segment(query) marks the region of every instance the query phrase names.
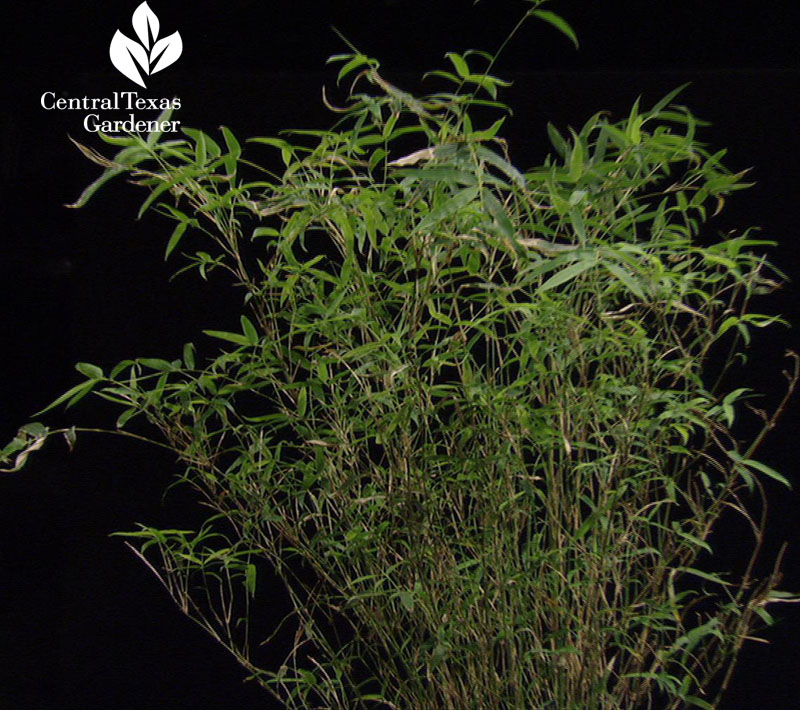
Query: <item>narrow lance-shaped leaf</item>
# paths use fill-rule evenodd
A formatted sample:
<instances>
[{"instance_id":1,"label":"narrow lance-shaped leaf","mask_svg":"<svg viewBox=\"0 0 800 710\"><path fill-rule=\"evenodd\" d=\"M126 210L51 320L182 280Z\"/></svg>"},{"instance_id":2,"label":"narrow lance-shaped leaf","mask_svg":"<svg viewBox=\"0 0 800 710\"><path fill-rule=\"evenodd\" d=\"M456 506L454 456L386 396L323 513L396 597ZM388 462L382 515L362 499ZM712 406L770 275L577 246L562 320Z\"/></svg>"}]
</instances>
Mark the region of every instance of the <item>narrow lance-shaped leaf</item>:
<instances>
[{"instance_id":1,"label":"narrow lance-shaped leaf","mask_svg":"<svg viewBox=\"0 0 800 710\"><path fill-rule=\"evenodd\" d=\"M132 17L132 24L142 45L148 49L151 45L152 41L158 36L160 27L159 19L146 2L142 2L135 10Z\"/></svg>"},{"instance_id":2,"label":"narrow lance-shaped leaf","mask_svg":"<svg viewBox=\"0 0 800 710\"><path fill-rule=\"evenodd\" d=\"M538 291L543 292L564 284L574 279L581 274L597 265L597 260L594 256L573 264L559 271L548 279L539 287Z\"/></svg>"},{"instance_id":3,"label":"narrow lance-shaped leaf","mask_svg":"<svg viewBox=\"0 0 800 710\"><path fill-rule=\"evenodd\" d=\"M764 463L751 459L743 459L738 462L743 466L745 466L755 470L780 483L789 489L793 488L791 482L783 475Z\"/></svg>"},{"instance_id":4,"label":"narrow lance-shaped leaf","mask_svg":"<svg viewBox=\"0 0 800 710\"><path fill-rule=\"evenodd\" d=\"M566 157L569 148L567 143L553 124L549 122L547 124L547 132L551 142L560 156Z\"/></svg>"},{"instance_id":5,"label":"narrow lance-shaped leaf","mask_svg":"<svg viewBox=\"0 0 800 710\"><path fill-rule=\"evenodd\" d=\"M550 24L560 31L572 41L576 48L580 47L577 36L571 26L559 15L551 11L534 9L528 12L529 14L537 17Z\"/></svg>"},{"instance_id":6,"label":"narrow lance-shaped leaf","mask_svg":"<svg viewBox=\"0 0 800 710\"><path fill-rule=\"evenodd\" d=\"M67 204L66 207L73 208L79 208L85 205L98 189L114 177L127 171L134 166L150 157L148 151L140 146L138 140L136 145L125 147L110 160L106 159L91 149L74 140L70 136L70 139L84 155L94 162L107 168L97 179L84 189L79 198L73 203Z\"/></svg>"},{"instance_id":7,"label":"narrow lance-shaped leaf","mask_svg":"<svg viewBox=\"0 0 800 710\"><path fill-rule=\"evenodd\" d=\"M74 386L66 391L55 400L33 416L38 416L49 411L67 401L67 407L70 407L89 393L99 381L98 379L91 379Z\"/></svg>"},{"instance_id":8,"label":"narrow lance-shaped leaf","mask_svg":"<svg viewBox=\"0 0 800 710\"><path fill-rule=\"evenodd\" d=\"M234 175L237 170L237 163L241 156L242 152L241 146L239 142L230 130L226 126L221 126L220 128L228 150L228 154L224 158L224 163L226 171L229 175Z\"/></svg>"},{"instance_id":9,"label":"narrow lance-shaped leaf","mask_svg":"<svg viewBox=\"0 0 800 710\"><path fill-rule=\"evenodd\" d=\"M569 160L569 168L568 179L572 182L577 182L583 174L584 153L582 141L578 135L572 130L573 145Z\"/></svg>"},{"instance_id":10,"label":"narrow lance-shaped leaf","mask_svg":"<svg viewBox=\"0 0 800 710\"><path fill-rule=\"evenodd\" d=\"M488 129L481 131L476 131L472 133L472 139L482 141L490 140L496 136L507 117L503 116L492 124Z\"/></svg>"},{"instance_id":11,"label":"narrow lance-shaped leaf","mask_svg":"<svg viewBox=\"0 0 800 710\"><path fill-rule=\"evenodd\" d=\"M121 31L117 30L112 39L109 50L110 58L114 67L129 79L145 89L146 87L141 74L142 69L147 76L149 65L147 50L143 46L124 35Z\"/></svg>"},{"instance_id":12,"label":"narrow lance-shaped leaf","mask_svg":"<svg viewBox=\"0 0 800 710\"><path fill-rule=\"evenodd\" d=\"M188 222L179 222L173 231L166 248L164 258L166 260L179 244L188 226Z\"/></svg>"},{"instance_id":13,"label":"narrow lance-shaped leaf","mask_svg":"<svg viewBox=\"0 0 800 710\"><path fill-rule=\"evenodd\" d=\"M166 123L170 122L174 109L172 105L162 111L156 119L156 129L148 134L146 140L146 144L150 147L154 147L163 133L160 127Z\"/></svg>"},{"instance_id":14,"label":"narrow lance-shaped leaf","mask_svg":"<svg viewBox=\"0 0 800 710\"><path fill-rule=\"evenodd\" d=\"M297 415L301 418L305 416L307 408L308 395L308 391L306 387L301 387L298 394L296 403L297 409Z\"/></svg>"},{"instance_id":15,"label":"narrow lance-shaped leaf","mask_svg":"<svg viewBox=\"0 0 800 710\"><path fill-rule=\"evenodd\" d=\"M103 370L98 366L83 362L80 362L75 365L75 369L80 373L91 379L95 379L98 380L103 378L104 376Z\"/></svg>"},{"instance_id":16,"label":"narrow lance-shaped leaf","mask_svg":"<svg viewBox=\"0 0 800 710\"><path fill-rule=\"evenodd\" d=\"M166 37L159 40L154 44L150 54L150 61L156 63L150 68L150 73L153 74L171 65L181 56L183 49L182 39L179 32L177 31Z\"/></svg>"},{"instance_id":17,"label":"narrow lance-shaped leaf","mask_svg":"<svg viewBox=\"0 0 800 710\"><path fill-rule=\"evenodd\" d=\"M253 323L244 315L242 315L240 320L243 328L244 335L247 340L249 345L257 345L259 341L259 334Z\"/></svg>"},{"instance_id":18,"label":"narrow lance-shaped leaf","mask_svg":"<svg viewBox=\"0 0 800 710\"><path fill-rule=\"evenodd\" d=\"M465 78L470 74L468 66L465 60L460 54L453 52L449 52L444 55L451 61L457 73L462 79Z\"/></svg>"},{"instance_id":19,"label":"narrow lance-shaped leaf","mask_svg":"<svg viewBox=\"0 0 800 710\"><path fill-rule=\"evenodd\" d=\"M423 232L428 230L438 223L445 219L454 215L470 203L475 200L479 192L479 187L471 187L457 193L442 205L428 214L420 222L418 226L418 230Z\"/></svg>"},{"instance_id":20,"label":"narrow lance-shaped leaf","mask_svg":"<svg viewBox=\"0 0 800 710\"><path fill-rule=\"evenodd\" d=\"M191 370L195 368L195 356L196 350L194 344L189 342L184 345L183 352L183 359L185 367Z\"/></svg>"},{"instance_id":21,"label":"narrow lance-shaped leaf","mask_svg":"<svg viewBox=\"0 0 800 710\"><path fill-rule=\"evenodd\" d=\"M620 266L611 262L606 261L602 264L636 296L643 301L645 300L645 294L641 286L636 277Z\"/></svg>"},{"instance_id":22,"label":"narrow lance-shaped leaf","mask_svg":"<svg viewBox=\"0 0 800 710\"><path fill-rule=\"evenodd\" d=\"M247 564L246 569L245 580L246 588L251 596L255 596L256 591L257 569L254 564Z\"/></svg>"},{"instance_id":23,"label":"narrow lance-shaped leaf","mask_svg":"<svg viewBox=\"0 0 800 710\"><path fill-rule=\"evenodd\" d=\"M223 331L211 330L203 330L203 333L209 336L239 345L243 346L247 346L251 344L249 338L242 334Z\"/></svg>"}]
</instances>

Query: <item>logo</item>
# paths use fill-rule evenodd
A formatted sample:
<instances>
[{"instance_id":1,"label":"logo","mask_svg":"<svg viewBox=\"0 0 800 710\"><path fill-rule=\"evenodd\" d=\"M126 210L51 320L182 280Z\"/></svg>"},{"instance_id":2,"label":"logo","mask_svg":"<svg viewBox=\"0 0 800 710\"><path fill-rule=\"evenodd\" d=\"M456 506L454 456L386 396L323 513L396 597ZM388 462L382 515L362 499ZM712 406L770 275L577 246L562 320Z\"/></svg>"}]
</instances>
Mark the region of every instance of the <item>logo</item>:
<instances>
[{"instance_id":1,"label":"logo","mask_svg":"<svg viewBox=\"0 0 800 710\"><path fill-rule=\"evenodd\" d=\"M140 42L136 42L117 30L111 42L109 52L112 63L123 75L142 87L146 88L141 71L147 76L151 75L171 65L180 57L183 47L182 40L178 31L166 37L158 39L160 24L158 18L146 2L142 2L133 13L132 24Z\"/></svg>"}]
</instances>

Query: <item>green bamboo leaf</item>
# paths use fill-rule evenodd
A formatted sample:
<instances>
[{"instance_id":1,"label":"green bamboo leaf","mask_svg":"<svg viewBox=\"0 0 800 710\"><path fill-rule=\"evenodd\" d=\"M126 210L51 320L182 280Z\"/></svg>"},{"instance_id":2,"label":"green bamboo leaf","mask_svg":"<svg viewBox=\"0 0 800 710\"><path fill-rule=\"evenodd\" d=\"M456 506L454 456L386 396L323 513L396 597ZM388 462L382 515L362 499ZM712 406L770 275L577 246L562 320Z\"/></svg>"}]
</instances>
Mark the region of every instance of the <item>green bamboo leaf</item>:
<instances>
[{"instance_id":1,"label":"green bamboo leaf","mask_svg":"<svg viewBox=\"0 0 800 710\"><path fill-rule=\"evenodd\" d=\"M675 533L689 542L693 545L703 549L710 554L713 554L713 550L709 544L700 538L681 529L679 521L673 521L672 528Z\"/></svg>"},{"instance_id":2,"label":"green bamboo leaf","mask_svg":"<svg viewBox=\"0 0 800 710\"><path fill-rule=\"evenodd\" d=\"M249 138L248 141L253 142L260 143L278 148L281 152L281 157L286 167L290 166L295 156L295 146L282 139L269 138L265 137Z\"/></svg>"},{"instance_id":3,"label":"green bamboo leaf","mask_svg":"<svg viewBox=\"0 0 800 710\"><path fill-rule=\"evenodd\" d=\"M472 135L473 140L482 141L491 140L496 136L507 117L504 116L496 121L486 130L474 132Z\"/></svg>"},{"instance_id":4,"label":"green bamboo leaf","mask_svg":"<svg viewBox=\"0 0 800 710\"><path fill-rule=\"evenodd\" d=\"M122 429L126 425L128 421L139 414L141 414L141 410L137 407L131 407L122 412L118 418L116 422L116 429Z\"/></svg>"},{"instance_id":5,"label":"green bamboo leaf","mask_svg":"<svg viewBox=\"0 0 800 710\"><path fill-rule=\"evenodd\" d=\"M768 477L782 484L788 489L792 489L792 485L787 478L772 468L761 462L750 459L740 461L741 465L754 469L762 473Z\"/></svg>"},{"instance_id":6,"label":"green bamboo leaf","mask_svg":"<svg viewBox=\"0 0 800 710\"><path fill-rule=\"evenodd\" d=\"M560 31L572 41L576 48L579 48L579 43L576 34L572 28L562 17L551 11L533 9L528 12L529 15L533 15L550 24Z\"/></svg>"},{"instance_id":7,"label":"green bamboo leaf","mask_svg":"<svg viewBox=\"0 0 800 710\"><path fill-rule=\"evenodd\" d=\"M488 212L496 222L503 235L509 240L513 240L516 235L516 230L504 207L494 195L487 189L483 195L484 203Z\"/></svg>"},{"instance_id":8,"label":"green bamboo leaf","mask_svg":"<svg viewBox=\"0 0 800 710\"><path fill-rule=\"evenodd\" d=\"M247 340L249 345L257 345L259 341L259 334L253 323L243 314L240 319L245 337Z\"/></svg>"},{"instance_id":9,"label":"green bamboo leaf","mask_svg":"<svg viewBox=\"0 0 800 710\"><path fill-rule=\"evenodd\" d=\"M137 219L140 219L147 210L161 195L175 184L172 180L166 180L157 183L152 189L151 192L143 202L138 211L137 215Z\"/></svg>"},{"instance_id":10,"label":"green bamboo leaf","mask_svg":"<svg viewBox=\"0 0 800 710\"><path fill-rule=\"evenodd\" d=\"M461 84L463 81L463 79L456 75L450 72L439 70L434 70L427 72L423 76L423 80L430 76L436 76L444 78L456 84Z\"/></svg>"},{"instance_id":11,"label":"green bamboo leaf","mask_svg":"<svg viewBox=\"0 0 800 710\"><path fill-rule=\"evenodd\" d=\"M427 232L442 221L452 216L474 201L480 191L479 187L471 187L463 190L457 193L438 208L432 211L421 220L418 225L418 231Z\"/></svg>"},{"instance_id":12,"label":"green bamboo leaf","mask_svg":"<svg viewBox=\"0 0 800 710\"><path fill-rule=\"evenodd\" d=\"M566 158L569 148L568 144L557 129L552 123L548 122L547 125L547 132L553 146L562 158Z\"/></svg>"},{"instance_id":13,"label":"green bamboo leaf","mask_svg":"<svg viewBox=\"0 0 800 710\"><path fill-rule=\"evenodd\" d=\"M208 157L213 158L219 157L222 153L221 146L208 135L202 131L186 127L182 127L182 132L191 138L195 141L195 160L198 165L204 165Z\"/></svg>"},{"instance_id":14,"label":"green bamboo leaf","mask_svg":"<svg viewBox=\"0 0 800 710\"><path fill-rule=\"evenodd\" d=\"M248 591L251 596L254 597L256 592L257 570L255 564L247 564L245 572L245 584Z\"/></svg>"},{"instance_id":15,"label":"green bamboo leaf","mask_svg":"<svg viewBox=\"0 0 800 710\"><path fill-rule=\"evenodd\" d=\"M789 602L800 601L800 594L796 593L779 590L771 590L767 596L767 600L776 602L785 601Z\"/></svg>"},{"instance_id":16,"label":"green bamboo leaf","mask_svg":"<svg viewBox=\"0 0 800 710\"><path fill-rule=\"evenodd\" d=\"M99 177L83 190L81 194L75 202L64 205L69 208L79 208L84 206L97 191L106 183L116 176L121 174L127 170L123 167L107 168Z\"/></svg>"},{"instance_id":17,"label":"green bamboo leaf","mask_svg":"<svg viewBox=\"0 0 800 710\"><path fill-rule=\"evenodd\" d=\"M469 82L477 85L486 90L493 99L496 99L497 95L497 86L511 86L510 82L504 81L494 77L484 75L472 74L465 78Z\"/></svg>"},{"instance_id":18,"label":"green bamboo leaf","mask_svg":"<svg viewBox=\"0 0 800 710\"><path fill-rule=\"evenodd\" d=\"M239 345L243 346L247 346L251 344L248 338L242 334L213 330L203 330L203 333L209 336Z\"/></svg>"},{"instance_id":19,"label":"green bamboo leaf","mask_svg":"<svg viewBox=\"0 0 800 710\"><path fill-rule=\"evenodd\" d=\"M577 182L583 174L584 160L584 152L581 139L571 130L574 142L572 150L570 154L568 178L569 182Z\"/></svg>"},{"instance_id":20,"label":"green bamboo leaf","mask_svg":"<svg viewBox=\"0 0 800 710\"><path fill-rule=\"evenodd\" d=\"M427 308L429 313L434 319L447 325L452 325L453 321L449 317L442 313L436 310L436 308L433 302L429 300L427 303Z\"/></svg>"},{"instance_id":21,"label":"green bamboo leaf","mask_svg":"<svg viewBox=\"0 0 800 710\"><path fill-rule=\"evenodd\" d=\"M615 126L606 123L602 126L601 131L605 132L610 138L619 148L624 149L630 146L630 139L625 133Z\"/></svg>"},{"instance_id":22,"label":"green bamboo leaf","mask_svg":"<svg viewBox=\"0 0 800 710\"><path fill-rule=\"evenodd\" d=\"M76 429L73 425L64 432L64 436L70 451L74 450L76 444L77 438Z\"/></svg>"},{"instance_id":23,"label":"green bamboo leaf","mask_svg":"<svg viewBox=\"0 0 800 710\"><path fill-rule=\"evenodd\" d=\"M486 147L482 145L477 145L475 150L479 158L498 168L502 172L510 178L520 187L525 187L525 179L521 172L498 154L490 150Z\"/></svg>"},{"instance_id":24,"label":"green bamboo leaf","mask_svg":"<svg viewBox=\"0 0 800 710\"><path fill-rule=\"evenodd\" d=\"M169 122L174 110L171 105L160 113L155 122L156 126L161 126L165 125L164 122ZM163 132L159 129L149 133L146 138L146 143L148 147L155 147Z\"/></svg>"},{"instance_id":25,"label":"green bamboo leaf","mask_svg":"<svg viewBox=\"0 0 800 710\"><path fill-rule=\"evenodd\" d=\"M348 59L337 75L337 84L339 84L342 78L343 78L357 68L364 65L370 65L373 60L362 54L359 53L354 55L336 55L329 57L326 63L330 63L334 61L340 61Z\"/></svg>"},{"instance_id":26,"label":"green bamboo leaf","mask_svg":"<svg viewBox=\"0 0 800 710\"><path fill-rule=\"evenodd\" d=\"M242 152L241 146L239 142L230 130L225 126L220 126L221 131L228 151L227 155L223 156L223 160L227 174L232 176L236 174L239 160L241 156Z\"/></svg>"},{"instance_id":27,"label":"green bamboo leaf","mask_svg":"<svg viewBox=\"0 0 800 710\"><path fill-rule=\"evenodd\" d=\"M229 154L234 160L238 160L242 152L241 145L232 132L224 125L219 127L223 135Z\"/></svg>"},{"instance_id":28,"label":"green bamboo leaf","mask_svg":"<svg viewBox=\"0 0 800 710\"><path fill-rule=\"evenodd\" d=\"M144 366L157 371L164 372L171 372L176 370L175 364L159 358L138 358L137 362Z\"/></svg>"},{"instance_id":29,"label":"green bamboo leaf","mask_svg":"<svg viewBox=\"0 0 800 710\"><path fill-rule=\"evenodd\" d=\"M108 144L129 147L139 145L140 138L133 136L114 136L105 134L99 131L96 134L101 140Z\"/></svg>"},{"instance_id":30,"label":"green bamboo leaf","mask_svg":"<svg viewBox=\"0 0 800 710\"><path fill-rule=\"evenodd\" d=\"M297 414L300 418L304 417L307 409L307 403L308 395L306 387L301 387L298 394L297 399L296 405L297 409Z\"/></svg>"},{"instance_id":31,"label":"green bamboo leaf","mask_svg":"<svg viewBox=\"0 0 800 710\"><path fill-rule=\"evenodd\" d=\"M577 262L559 271L552 276L539 287L538 291L543 292L549 290L566 283L574 279L581 274L597 265L597 261L596 257L591 257Z\"/></svg>"},{"instance_id":32,"label":"green bamboo leaf","mask_svg":"<svg viewBox=\"0 0 800 710\"><path fill-rule=\"evenodd\" d=\"M679 572L689 574L719 585L726 586L733 586L732 583L725 581L719 575L694 568L681 566L681 567L674 568Z\"/></svg>"},{"instance_id":33,"label":"green bamboo leaf","mask_svg":"<svg viewBox=\"0 0 800 710\"><path fill-rule=\"evenodd\" d=\"M190 341L184 345L183 350L183 359L185 367L191 370L195 368L195 354L196 350L194 345Z\"/></svg>"},{"instance_id":34,"label":"green bamboo leaf","mask_svg":"<svg viewBox=\"0 0 800 710\"><path fill-rule=\"evenodd\" d=\"M182 237L188 226L188 222L179 222L173 231L166 247L164 258L166 261L172 252L173 252L180 242Z\"/></svg>"},{"instance_id":35,"label":"green bamboo leaf","mask_svg":"<svg viewBox=\"0 0 800 710\"><path fill-rule=\"evenodd\" d=\"M22 433L31 438L40 438L48 435L48 429L49 428L39 422L31 422L20 427L18 433Z\"/></svg>"},{"instance_id":36,"label":"green bamboo leaf","mask_svg":"<svg viewBox=\"0 0 800 710\"><path fill-rule=\"evenodd\" d=\"M654 105L650 112L651 116L657 117L660 112L672 103L674 98L691 84L691 82L686 82L669 93Z\"/></svg>"},{"instance_id":37,"label":"green bamboo leaf","mask_svg":"<svg viewBox=\"0 0 800 710\"><path fill-rule=\"evenodd\" d=\"M397 597L399 598L402 605L407 612L413 612L415 604L415 598L413 592L409 591L401 591L397 593Z\"/></svg>"},{"instance_id":38,"label":"green bamboo leaf","mask_svg":"<svg viewBox=\"0 0 800 710\"><path fill-rule=\"evenodd\" d=\"M472 186L477 185L477 179L474 172L469 171L447 166L432 166L424 168L394 168L392 174L402 177L413 177L426 182L434 182L446 181L458 184Z\"/></svg>"},{"instance_id":39,"label":"green bamboo leaf","mask_svg":"<svg viewBox=\"0 0 800 710\"><path fill-rule=\"evenodd\" d=\"M382 135L385 140L390 140L396 124L400 117L400 113L395 110L387 120L382 130Z\"/></svg>"},{"instance_id":40,"label":"green bamboo leaf","mask_svg":"<svg viewBox=\"0 0 800 710\"><path fill-rule=\"evenodd\" d=\"M100 380L92 379L81 383L71 388L56 399L43 409L33 415L38 416L49 411L63 403L67 402L66 408L70 407L89 393Z\"/></svg>"},{"instance_id":41,"label":"green bamboo leaf","mask_svg":"<svg viewBox=\"0 0 800 710\"><path fill-rule=\"evenodd\" d=\"M103 370L99 367L86 362L80 362L75 365L75 369L80 373L91 379L99 380L103 378L104 376Z\"/></svg>"},{"instance_id":42,"label":"green bamboo leaf","mask_svg":"<svg viewBox=\"0 0 800 710\"><path fill-rule=\"evenodd\" d=\"M626 270L618 265L610 262L603 262L603 266L613 275L623 283L628 289L642 301L646 300L644 291L635 277Z\"/></svg>"},{"instance_id":43,"label":"green bamboo leaf","mask_svg":"<svg viewBox=\"0 0 800 710\"><path fill-rule=\"evenodd\" d=\"M641 97L638 96L632 107L627 122L626 133L631 143L638 145L641 141L641 126L643 122L643 118L639 114L639 106Z\"/></svg>"},{"instance_id":44,"label":"green bamboo leaf","mask_svg":"<svg viewBox=\"0 0 800 710\"><path fill-rule=\"evenodd\" d=\"M470 74L468 66L463 57L457 53L453 52L448 52L444 56L449 59L453 65L459 77L463 79L468 77Z\"/></svg>"}]
</instances>

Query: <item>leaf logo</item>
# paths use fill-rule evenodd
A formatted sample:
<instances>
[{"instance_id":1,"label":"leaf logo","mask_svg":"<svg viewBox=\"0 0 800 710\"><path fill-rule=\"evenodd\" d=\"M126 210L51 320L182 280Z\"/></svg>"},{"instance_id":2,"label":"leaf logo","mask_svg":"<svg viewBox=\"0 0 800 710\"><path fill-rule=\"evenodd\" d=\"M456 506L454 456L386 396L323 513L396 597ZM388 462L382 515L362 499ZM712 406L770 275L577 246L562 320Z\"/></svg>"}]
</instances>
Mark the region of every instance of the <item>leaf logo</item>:
<instances>
[{"instance_id":1,"label":"leaf logo","mask_svg":"<svg viewBox=\"0 0 800 710\"><path fill-rule=\"evenodd\" d=\"M112 63L122 74L144 88L146 88L140 69L147 75L151 75L171 65L180 57L183 47L182 40L178 31L162 39L157 39L160 25L158 18L146 2L142 2L133 13L132 24L140 43L130 39L118 29L111 42L109 52Z\"/></svg>"}]
</instances>

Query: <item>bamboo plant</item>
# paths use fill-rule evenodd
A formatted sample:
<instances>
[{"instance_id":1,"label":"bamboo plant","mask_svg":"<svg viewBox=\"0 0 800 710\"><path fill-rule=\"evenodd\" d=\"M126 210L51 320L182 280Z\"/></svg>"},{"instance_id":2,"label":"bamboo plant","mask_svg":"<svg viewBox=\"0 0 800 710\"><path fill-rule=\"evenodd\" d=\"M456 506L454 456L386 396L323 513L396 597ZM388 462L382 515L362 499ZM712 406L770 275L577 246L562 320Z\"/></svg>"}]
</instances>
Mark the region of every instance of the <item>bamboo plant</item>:
<instances>
[{"instance_id":1,"label":"bamboo plant","mask_svg":"<svg viewBox=\"0 0 800 710\"><path fill-rule=\"evenodd\" d=\"M501 134L509 109L497 96L508 83L492 74L495 56L479 51L446 54L449 69L429 73L441 89L418 97L389 83L377 60L354 49L330 59L352 88L332 128L239 140L224 126L219 136L184 128L184 136L99 136L118 151L108 159L91 147L78 147L105 170L72 207L82 207L107 180L123 174L148 192L140 211L156 210L173 222L165 256L183 258L179 271L226 272L243 297L238 331L211 330L173 359L133 358L109 370L79 362L81 381L47 407L70 406L91 392L120 406L115 433L149 440L175 453L179 482L192 487L213 513L198 530L141 528L120 534L186 614L229 650L253 679L288 708L389 708L399 710L714 708L721 698L744 640L772 619L766 607L794 597L778 590L780 571L756 580L753 570L765 523L755 513L764 478L789 481L754 457L798 381L798 358L791 354L786 398L763 417L761 433L744 442L731 431L752 391L731 383L754 330L781 322L753 308L780 280L753 231L713 236L706 224L746 182L694 136L703 123L676 101L679 89L647 109L637 101L623 121L598 112L577 129L547 127L553 150L538 167L515 168ZM283 663L261 664L248 621L250 610L275 593L258 584L264 566L275 572L293 609L284 622L295 636ZM721 514L744 516L753 529L753 560L738 577L703 566ZM7 470L16 471L49 437L62 433L71 445L76 429L27 424L1 453ZM524 16L544 20L575 39L567 22L534 1Z\"/></svg>"}]
</instances>

